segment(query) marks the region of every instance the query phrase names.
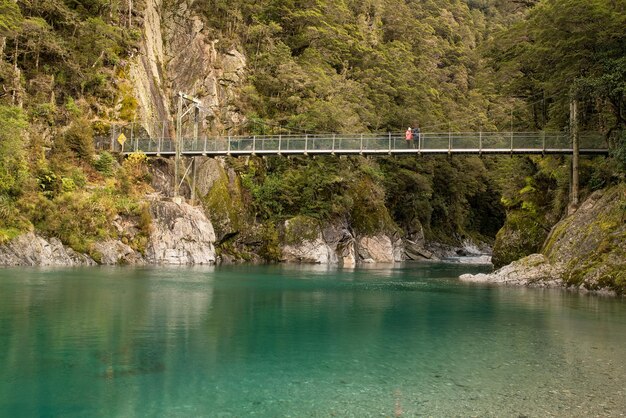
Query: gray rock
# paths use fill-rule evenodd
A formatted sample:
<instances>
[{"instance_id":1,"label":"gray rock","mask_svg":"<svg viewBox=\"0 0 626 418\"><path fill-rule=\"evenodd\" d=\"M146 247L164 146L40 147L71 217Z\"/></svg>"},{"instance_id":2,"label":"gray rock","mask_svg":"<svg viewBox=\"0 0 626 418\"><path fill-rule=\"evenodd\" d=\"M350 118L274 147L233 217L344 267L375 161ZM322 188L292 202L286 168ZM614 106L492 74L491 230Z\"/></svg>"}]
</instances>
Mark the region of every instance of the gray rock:
<instances>
[{"instance_id":1,"label":"gray rock","mask_svg":"<svg viewBox=\"0 0 626 418\"><path fill-rule=\"evenodd\" d=\"M338 262L336 254L332 250L323 240L320 235L316 240L305 240L296 245L286 245L282 247L282 261L287 262L309 263L324 264L335 264Z\"/></svg>"},{"instance_id":2,"label":"gray rock","mask_svg":"<svg viewBox=\"0 0 626 418\"><path fill-rule=\"evenodd\" d=\"M179 204L165 201L156 201L151 204L150 210L153 217L153 228L146 251L146 259L148 263L155 264L185 265L198 264L214 264L216 260L215 247L214 249L215 235L212 225L202 210L184 203Z\"/></svg>"},{"instance_id":3,"label":"gray rock","mask_svg":"<svg viewBox=\"0 0 626 418\"><path fill-rule=\"evenodd\" d=\"M421 245L416 242L409 240L404 240L404 252L406 259L411 260L435 260L437 259L432 252L426 249Z\"/></svg>"},{"instance_id":4,"label":"gray rock","mask_svg":"<svg viewBox=\"0 0 626 418\"><path fill-rule=\"evenodd\" d=\"M100 264L107 265L130 264L141 264L146 263L141 254L135 251L129 246L117 240L108 240L99 242L94 245L94 249L100 254Z\"/></svg>"},{"instance_id":5,"label":"gray rock","mask_svg":"<svg viewBox=\"0 0 626 418\"><path fill-rule=\"evenodd\" d=\"M565 283L561 280L562 270L560 267L551 265L548 259L543 254L534 254L514 262L490 274L465 274L460 276L460 281L479 283L489 283L518 286L537 287L562 287Z\"/></svg>"},{"instance_id":6,"label":"gray rock","mask_svg":"<svg viewBox=\"0 0 626 418\"><path fill-rule=\"evenodd\" d=\"M55 238L46 239L32 232L30 232L16 238L9 242L0 246L0 265L11 266L69 266L96 265L95 261L88 256L78 253L69 247L63 245L59 239Z\"/></svg>"}]
</instances>

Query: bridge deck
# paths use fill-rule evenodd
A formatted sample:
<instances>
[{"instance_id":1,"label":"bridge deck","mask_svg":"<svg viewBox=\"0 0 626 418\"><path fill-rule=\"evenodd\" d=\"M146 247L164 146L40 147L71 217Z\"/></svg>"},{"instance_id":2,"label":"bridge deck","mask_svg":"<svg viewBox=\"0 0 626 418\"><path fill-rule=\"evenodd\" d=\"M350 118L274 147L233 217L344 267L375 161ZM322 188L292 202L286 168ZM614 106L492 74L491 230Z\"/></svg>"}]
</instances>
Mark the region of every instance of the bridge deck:
<instances>
[{"instance_id":1,"label":"bridge deck","mask_svg":"<svg viewBox=\"0 0 626 418\"><path fill-rule=\"evenodd\" d=\"M423 133L415 140L408 143L404 138L404 133L343 135L298 135L221 137L203 138L184 138L180 145L180 153L185 156L266 155L320 155L325 154L348 155L386 155L438 154L572 154L573 150L568 136L564 133L533 132L495 133ZM126 154L136 152L167 157L176 155L176 142L168 138L145 139L141 138L134 138L125 144L125 149L116 149ZM580 138L580 154L603 155L608 153L608 147L603 137L599 134L583 134Z\"/></svg>"}]
</instances>

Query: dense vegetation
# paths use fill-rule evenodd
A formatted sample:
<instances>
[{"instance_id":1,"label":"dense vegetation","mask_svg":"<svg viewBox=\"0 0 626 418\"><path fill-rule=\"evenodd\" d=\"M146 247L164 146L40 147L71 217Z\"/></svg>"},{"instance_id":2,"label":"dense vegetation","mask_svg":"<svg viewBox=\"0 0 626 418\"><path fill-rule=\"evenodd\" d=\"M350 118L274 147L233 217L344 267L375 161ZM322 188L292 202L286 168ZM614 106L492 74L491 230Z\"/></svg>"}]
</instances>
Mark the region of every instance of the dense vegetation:
<instances>
[{"instance_id":1,"label":"dense vegetation","mask_svg":"<svg viewBox=\"0 0 626 418\"><path fill-rule=\"evenodd\" d=\"M570 100L579 100L581 129L601 131L614 148L614 159L583 162L582 180L585 192L622 181L626 164L626 57L626 1L526 0L255 0L196 0L192 7L205 21L205 29L226 50L234 47L244 52L248 60L247 81L241 92L241 109L249 123L229 129L246 133L398 131L419 123L424 130L520 130L567 129ZM148 232L142 196L147 187L145 161L140 155L120 163L106 153L96 155L92 138L107 131L110 122L134 119L137 105L127 73L141 34L136 22L145 7L142 2L45 0L0 0L0 212L0 241L33 228L58 237L79 250L88 251L93 240L122 237L140 250ZM566 158L456 158L338 158L253 160L251 164L231 163L240 175L254 220L269 225L300 214L324 221L343 219L361 233L399 231L409 238L423 229L427 238L454 243L467 236L492 241L508 213L508 222L500 240L501 263L538 249L553 224L564 214L567 205L569 162ZM145 230L139 236L128 237L110 221L119 217L141 220ZM523 231L526 236L515 242L506 231Z\"/></svg>"},{"instance_id":2,"label":"dense vegetation","mask_svg":"<svg viewBox=\"0 0 626 418\"><path fill-rule=\"evenodd\" d=\"M124 161L121 167L109 153L95 154L93 135L103 129L110 120L122 117L132 105L125 96L130 88L123 78L126 58L139 32L129 29L117 2L21 1L1 0L0 9L0 121L0 242L9 239L22 232L33 229L58 238L80 251L92 252L93 241L119 237L141 251L147 237L146 206L142 201L145 159L140 157ZM114 226L121 217L136 218L146 229L130 238Z\"/></svg>"}]
</instances>

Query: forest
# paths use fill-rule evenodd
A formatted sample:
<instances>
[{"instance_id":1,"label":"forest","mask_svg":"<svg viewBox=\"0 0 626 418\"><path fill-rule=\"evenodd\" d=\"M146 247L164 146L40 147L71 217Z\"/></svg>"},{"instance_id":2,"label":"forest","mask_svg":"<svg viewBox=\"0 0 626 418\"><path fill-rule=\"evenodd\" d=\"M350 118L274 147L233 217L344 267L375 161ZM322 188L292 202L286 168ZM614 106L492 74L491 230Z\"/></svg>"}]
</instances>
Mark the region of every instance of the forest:
<instances>
[{"instance_id":1,"label":"forest","mask_svg":"<svg viewBox=\"0 0 626 418\"><path fill-rule=\"evenodd\" d=\"M204 24L204 29L223 51L237 49L247 57L246 79L235 104L246 123L226 127L228 132L254 134L297 132L353 133L399 131L419 124L423 131L568 131L571 100L580 103L580 130L601 133L612 149L610 158L582 159L581 176L582 195L625 181L626 159L626 0L319 0L197 0L189 3ZM106 135L113 123L135 120L138 110L128 66L139 52L142 13L148 1L0 0L0 242L32 229L57 238L79 251L90 252L95 241L119 235L108 220L117 215L136 220L142 231L127 243L141 252L150 228L144 196L150 187L149 162L142 154L125 159L94 148L94 136ZM571 161L564 157L387 157L376 159L330 158L228 161L241 178L248 205L247 221L265 226L271 233L283 220L302 215L323 223L343 218L360 234L391 231L410 237L422 229L427 240L454 244L467 237L497 246L496 266L539 250L552 226L567 213ZM517 242L497 242L500 228L523 231ZM276 259L276 252L266 251L267 260Z\"/></svg>"}]
</instances>

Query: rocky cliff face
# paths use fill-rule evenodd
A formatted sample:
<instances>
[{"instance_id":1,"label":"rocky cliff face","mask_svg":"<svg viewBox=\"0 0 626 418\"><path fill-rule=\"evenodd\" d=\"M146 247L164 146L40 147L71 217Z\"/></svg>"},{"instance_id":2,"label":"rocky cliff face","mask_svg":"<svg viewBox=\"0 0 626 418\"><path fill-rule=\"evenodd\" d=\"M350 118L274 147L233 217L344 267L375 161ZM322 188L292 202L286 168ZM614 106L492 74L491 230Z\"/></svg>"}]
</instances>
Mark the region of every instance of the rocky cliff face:
<instances>
[{"instance_id":1,"label":"rocky cliff face","mask_svg":"<svg viewBox=\"0 0 626 418\"><path fill-rule=\"evenodd\" d=\"M11 266L69 266L96 265L95 261L86 255L80 254L68 247L63 245L57 238L52 238L46 239L34 233L30 232L0 246L0 265Z\"/></svg>"},{"instance_id":2,"label":"rocky cliff face","mask_svg":"<svg viewBox=\"0 0 626 418\"><path fill-rule=\"evenodd\" d=\"M246 72L246 58L235 48L220 49L219 41L211 37L201 17L193 11L194 0L177 0L170 2L159 0L146 0L145 7L142 13L142 38L139 51L130 64L130 75L139 107L139 119L151 136L160 135L155 129L155 122L166 121L170 122L166 128L166 136L174 137L172 118L173 101L176 94L180 91L193 95L203 102L203 127L205 132L214 133L222 132L242 123L243 117L239 111L237 99L239 90L244 84Z\"/></svg>"},{"instance_id":3,"label":"rocky cliff face","mask_svg":"<svg viewBox=\"0 0 626 418\"><path fill-rule=\"evenodd\" d=\"M47 239L32 233L28 233L0 246L0 265L15 266L73 266L103 264L107 265L130 264L154 264L181 265L214 264L217 259L214 246L215 236L212 225L200 208L183 203L178 204L170 201L155 201L151 203L150 210L153 219L151 235L144 256L118 240L111 239L96 243L93 249L97 261L64 245L56 238Z\"/></svg>"},{"instance_id":4,"label":"rocky cliff face","mask_svg":"<svg viewBox=\"0 0 626 418\"><path fill-rule=\"evenodd\" d=\"M559 222L553 229L545 243L541 253L524 258L489 275L462 275L461 280L532 286L565 286L594 291L606 291L622 294L626 293L626 185L622 184L609 189L593 193L574 214Z\"/></svg>"},{"instance_id":5,"label":"rocky cliff face","mask_svg":"<svg viewBox=\"0 0 626 418\"><path fill-rule=\"evenodd\" d=\"M304 217L297 217L285 222L285 236L281 247L282 255L282 261L287 262L331 264L336 264L351 267L358 263L391 263L405 260L405 250L403 241L399 238L381 233L376 235L355 237L349 226L341 223L322 226L312 219Z\"/></svg>"},{"instance_id":6,"label":"rocky cliff face","mask_svg":"<svg viewBox=\"0 0 626 418\"><path fill-rule=\"evenodd\" d=\"M214 244L215 238L213 227L201 209L190 205L164 201L156 201L151 204L150 210L153 217L153 228L146 252L146 261L151 264L187 265L206 264L214 264L216 260Z\"/></svg>"}]
</instances>

